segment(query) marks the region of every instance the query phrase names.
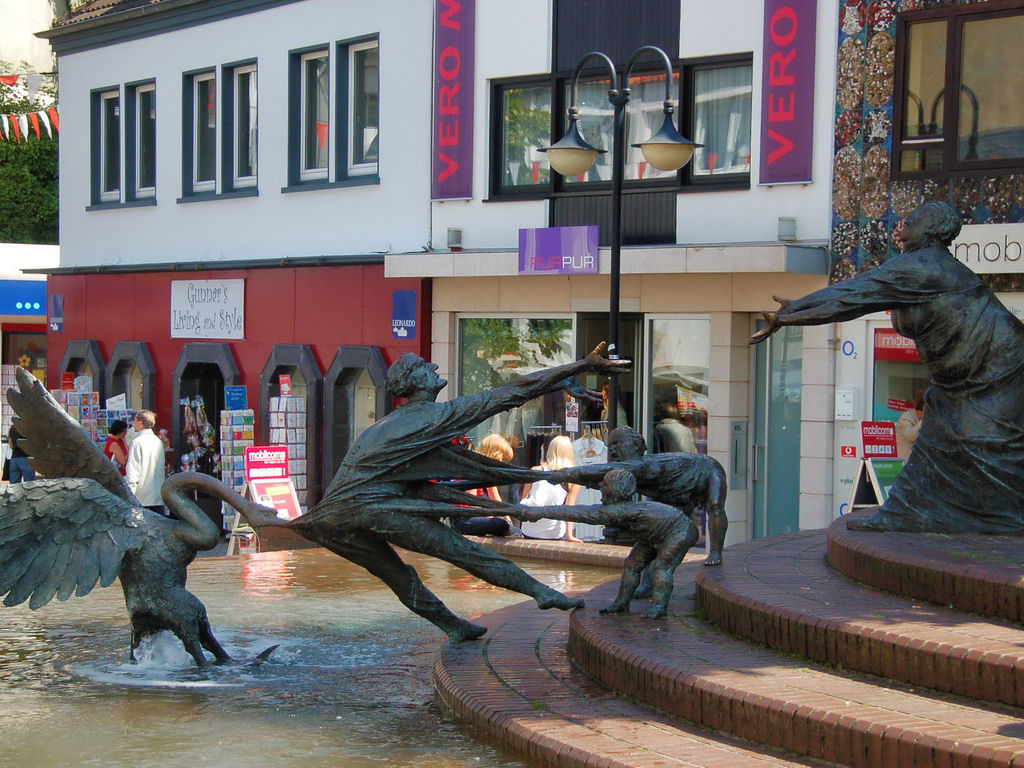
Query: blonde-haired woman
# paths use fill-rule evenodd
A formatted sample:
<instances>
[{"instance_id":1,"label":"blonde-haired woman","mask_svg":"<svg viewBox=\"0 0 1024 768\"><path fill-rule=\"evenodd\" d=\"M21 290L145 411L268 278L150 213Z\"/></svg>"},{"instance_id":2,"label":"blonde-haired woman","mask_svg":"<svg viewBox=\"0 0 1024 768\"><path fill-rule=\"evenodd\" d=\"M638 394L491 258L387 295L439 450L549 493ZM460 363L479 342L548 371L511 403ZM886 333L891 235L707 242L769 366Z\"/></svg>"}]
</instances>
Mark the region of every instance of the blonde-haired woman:
<instances>
[{"instance_id":1,"label":"blonde-haired woman","mask_svg":"<svg viewBox=\"0 0 1024 768\"><path fill-rule=\"evenodd\" d=\"M451 517L451 525L453 529L465 535L487 535L506 536L512 533L513 526L510 517L497 517L477 516L468 518ZM486 457L507 463L512 460L514 452L509 442L499 434L491 433L482 439L476 451ZM469 491L473 494L487 497L496 501L502 500L497 488L493 486Z\"/></svg>"},{"instance_id":2,"label":"blonde-haired woman","mask_svg":"<svg viewBox=\"0 0 1024 768\"><path fill-rule=\"evenodd\" d=\"M553 484L543 479L524 486L522 504L529 506L537 506L574 505L580 489L578 484ZM536 539L563 539L573 542L582 542L574 534L574 523L544 518L533 522L523 521L520 527L524 537ZM545 456L545 463L532 469L548 471L562 469L575 466L575 457L572 444L568 437L561 435L553 438L548 445Z\"/></svg>"}]
</instances>

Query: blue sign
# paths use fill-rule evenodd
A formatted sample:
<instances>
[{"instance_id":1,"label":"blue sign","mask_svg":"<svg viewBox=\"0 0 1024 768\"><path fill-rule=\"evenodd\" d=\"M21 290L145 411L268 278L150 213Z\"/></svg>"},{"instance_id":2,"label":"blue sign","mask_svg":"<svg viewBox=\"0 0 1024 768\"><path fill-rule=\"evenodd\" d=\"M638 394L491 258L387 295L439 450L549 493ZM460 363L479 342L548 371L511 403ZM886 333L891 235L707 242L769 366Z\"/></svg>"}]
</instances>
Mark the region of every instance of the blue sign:
<instances>
[{"instance_id":1,"label":"blue sign","mask_svg":"<svg viewBox=\"0 0 1024 768\"><path fill-rule=\"evenodd\" d=\"M393 290L392 329L392 334L394 339L411 340L416 339L417 323L416 317L417 297L417 292L414 288L407 290Z\"/></svg>"},{"instance_id":2,"label":"blue sign","mask_svg":"<svg viewBox=\"0 0 1024 768\"><path fill-rule=\"evenodd\" d=\"M48 331L56 333L62 332L64 328L64 299L63 295L50 295L48 298Z\"/></svg>"},{"instance_id":3,"label":"blue sign","mask_svg":"<svg viewBox=\"0 0 1024 768\"><path fill-rule=\"evenodd\" d=\"M229 385L225 387L225 410L243 410L247 408L247 387L243 385Z\"/></svg>"},{"instance_id":4,"label":"blue sign","mask_svg":"<svg viewBox=\"0 0 1024 768\"><path fill-rule=\"evenodd\" d=\"M47 305L46 300L46 281L14 280L0 280L0 315L42 315Z\"/></svg>"}]
</instances>

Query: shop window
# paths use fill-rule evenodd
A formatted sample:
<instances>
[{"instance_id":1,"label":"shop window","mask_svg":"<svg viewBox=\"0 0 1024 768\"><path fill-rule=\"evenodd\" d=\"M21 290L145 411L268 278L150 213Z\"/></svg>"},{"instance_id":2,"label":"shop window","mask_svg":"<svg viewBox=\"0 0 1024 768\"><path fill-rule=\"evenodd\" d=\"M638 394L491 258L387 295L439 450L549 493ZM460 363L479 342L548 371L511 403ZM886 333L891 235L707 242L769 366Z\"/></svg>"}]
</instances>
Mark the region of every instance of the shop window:
<instances>
[{"instance_id":1,"label":"shop window","mask_svg":"<svg viewBox=\"0 0 1024 768\"><path fill-rule=\"evenodd\" d=\"M914 342L891 329L879 328L874 330L874 357L872 411L872 420L897 422L903 412L912 408L916 392L927 388L929 384L929 371L920 359Z\"/></svg>"},{"instance_id":2,"label":"shop window","mask_svg":"<svg viewBox=\"0 0 1024 768\"><path fill-rule=\"evenodd\" d=\"M394 403L386 391L387 366L378 348L367 346L340 346L324 378L323 388L324 408L323 461L323 488L327 488L341 464L347 452L361 432L392 409Z\"/></svg>"},{"instance_id":3,"label":"shop window","mask_svg":"<svg viewBox=\"0 0 1024 768\"><path fill-rule=\"evenodd\" d=\"M895 114L898 130L895 165L898 175L985 171L1019 172L1024 166L1024 107L1014 75L1024 66L1024 51L1018 43L1024 33L1024 2L983 5L959 5L919 12L907 12L900 15L897 46L902 55L898 63Z\"/></svg>"},{"instance_id":4,"label":"shop window","mask_svg":"<svg viewBox=\"0 0 1024 768\"><path fill-rule=\"evenodd\" d=\"M291 52L289 80L289 185L284 191L358 184L377 183L379 115L379 43L374 37L339 42L333 47L324 46Z\"/></svg>"},{"instance_id":5,"label":"shop window","mask_svg":"<svg viewBox=\"0 0 1024 768\"><path fill-rule=\"evenodd\" d=\"M649 447L652 452L707 453L707 435L710 362L710 319L705 316L656 318L649 319L649 367L647 430Z\"/></svg>"},{"instance_id":6,"label":"shop window","mask_svg":"<svg viewBox=\"0 0 1024 768\"><path fill-rule=\"evenodd\" d=\"M477 394L508 383L519 376L538 370L572 362L574 358L573 345L573 322L570 318L480 317L461 317L459 321L459 350L458 395ZM535 442L534 438L564 432L566 396L560 391L530 401L519 407L498 415L474 428L468 435L475 444L491 432L504 435L516 451L516 462L523 464L540 464L536 450L527 455L524 451Z\"/></svg>"},{"instance_id":7,"label":"shop window","mask_svg":"<svg viewBox=\"0 0 1024 768\"><path fill-rule=\"evenodd\" d=\"M65 348L59 370L63 378L64 374L70 374L76 377L88 377L92 383L91 390L99 393L99 399L102 403L104 398L105 372L105 365L101 356L98 342L94 340L78 340L69 341Z\"/></svg>"},{"instance_id":8,"label":"shop window","mask_svg":"<svg viewBox=\"0 0 1024 768\"><path fill-rule=\"evenodd\" d=\"M261 420L259 432L262 444L288 446L290 472L300 504L305 508L319 500L318 491L321 477L319 428L321 424L323 379L310 347L306 345L275 345L261 373L260 382L260 408Z\"/></svg>"},{"instance_id":9,"label":"shop window","mask_svg":"<svg viewBox=\"0 0 1024 768\"><path fill-rule=\"evenodd\" d=\"M638 418L641 401L642 372L646 367L646 355L642 342L643 324L642 315L635 313L620 313L618 346L620 358L633 361L632 372L618 375L618 401L616 405L616 423L620 426L630 426L642 432L642 419ZM609 377L586 372L576 378L589 389L602 392L603 398L602 404L581 403L581 417L588 422L599 421L597 428L602 435L606 432L610 400ZM578 330L576 348L581 356L595 348L598 343L609 340L608 313L580 313L577 318Z\"/></svg>"},{"instance_id":10,"label":"shop window","mask_svg":"<svg viewBox=\"0 0 1024 768\"><path fill-rule=\"evenodd\" d=\"M217 80L215 71L207 71L185 74L183 81L183 196L216 192L217 176Z\"/></svg>"},{"instance_id":11,"label":"shop window","mask_svg":"<svg viewBox=\"0 0 1024 768\"><path fill-rule=\"evenodd\" d=\"M156 410L156 369L147 346L144 342L126 341L116 343L106 367L106 399L122 394L125 396L125 409L134 411L145 409Z\"/></svg>"},{"instance_id":12,"label":"shop window","mask_svg":"<svg viewBox=\"0 0 1024 768\"><path fill-rule=\"evenodd\" d=\"M47 359L47 339L45 331L25 330L13 330L7 323L0 337L2 340L2 353L0 353L0 362L5 365L17 366L25 368L45 380L45 374Z\"/></svg>"}]
</instances>

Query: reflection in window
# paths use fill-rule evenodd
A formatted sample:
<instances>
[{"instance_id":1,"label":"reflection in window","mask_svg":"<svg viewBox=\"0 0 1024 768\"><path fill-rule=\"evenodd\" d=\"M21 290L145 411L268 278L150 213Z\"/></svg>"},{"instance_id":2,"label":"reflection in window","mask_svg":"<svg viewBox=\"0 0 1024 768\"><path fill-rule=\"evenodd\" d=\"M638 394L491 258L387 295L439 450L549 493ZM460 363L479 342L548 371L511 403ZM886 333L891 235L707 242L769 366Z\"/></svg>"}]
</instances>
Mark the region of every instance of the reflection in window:
<instances>
[{"instance_id":1,"label":"reflection in window","mask_svg":"<svg viewBox=\"0 0 1024 768\"><path fill-rule=\"evenodd\" d=\"M234 182L235 187L255 185L257 173L258 123L257 119L258 111L257 75L255 66L238 67L234 72L235 82L234 92L235 98L235 140L233 149L235 161Z\"/></svg>"},{"instance_id":2,"label":"reflection in window","mask_svg":"<svg viewBox=\"0 0 1024 768\"><path fill-rule=\"evenodd\" d=\"M325 178L328 173L328 162L330 83L328 57L326 51L305 55L302 59L302 174L302 178Z\"/></svg>"},{"instance_id":3,"label":"reflection in window","mask_svg":"<svg viewBox=\"0 0 1024 768\"><path fill-rule=\"evenodd\" d=\"M707 317L658 319L650 320L650 382L651 424L649 446L653 452L707 452L707 435L710 350L710 323Z\"/></svg>"},{"instance_id":4,"label":"reflection in window","mask_svg":"<svg viewBox=\"0 0 1024 768\"><path fill-rule=\"evenodd\" d=\"M217 125L216 90L216 79L213 73L196 76L194 82L194 110L193 139L194 162L193 191L211 191L215 189L216 175L216 147Z\"/></svg>"},{"instance_id":5,"label":"reflection in window","mask_svg":"<svg viewBox=\"0 0 1024 768\"><path fill-rule=\"evenodd\" d=\"M692 175L697 176L750 172L751 88L752 67L748 65L697 69L694 73L694 141L705 146L696 149L692 163Z\"/></svg>"},{"instance_id":6,"label":"reflection in window","mask_svg":"<svg viewBox=\"0 0 1024 768\"><path fill-rule=\"evenodd\" d=\"M513 187L547 184L551 178L546 154L538 150L550 144L551 116L551 103L550 84L532 86L510 86L499 92L503 105L501 128L501 154L499 162L502 173L502 186Z\"/></svg>"},{"instance_id":7,"label":"reflection in window","mask_svg":"<svg viewBox=\"0 0 1024 768\"><path fill-rule=\"evenodd\" d=\"M156 138L155 88L152 83L136 89L136 196L141 197L153 196L155 192Z\"/></svg>"},{"instance_id":8,"label":"reflection in window","mask_svg":"<svg viewBox=\"0 0 1024 768\"><path fill-rule=\"evenodd\" d=\"M573 362L572 338L573 328L572 319L482 318L461 318L460 322L459 351L459 395L476 394L508 383L517 377L550 367ZM564 398L561 392L538 398L481 424L470 433L475 443L491 432L505 435L513 445L525 445L526 437L532 427L541 425L564 424Z\"/></svg>"},{"instance_id":9,"label":"reflection in window","mask_svg":"<svg viewBox=\"0 0 1024 768\"><path fill-rule=\"evenodd\" d=\"M941 20L913 24L908 27L904 103L903 136L917 145L900 154L901 170L907 171L942 168L943 114L942 107L945 78L945 54L947 22Z\"/></svg>"},{"instance_id":10,"label":"reflection in window","mask_svg":"<svg viewBox=\"0 0 1024 768\"><path fill-rule=\"evenodd\" d=\"M665 78L663 74L641 74L630 77L631 96L626 111L626 130L624 180L632 180L676 177L676 171L661 171L647 164L641 149L630 145L650 138L659 130L664 119L663 105L665 92ZM581 176L572 178L566 177L568 183L586 181L610 181L612 176L614 108L608 99L609 80L579 80L577 88L577 99L580 112L579 127L584 138L597 148L606 150L605 154L600 154L591 169ZM678 73L673 73L673 93L678 92ZM566 84L566 99L570 99L570 85Z\"/></svg>"},{"instance_id":11,"label":"reflection in window","mask_svg":"<svg viewBox=\"0 0 1024 768\"><path fill-rule=\"evenodd\" d=\"M969 21L964 24L960 84L960 102L957 151L959 160L994 160L1024 157L1024 102L1020 97L1020 84L1017 73L1024 69L1024 48L1020 45L1024 35L1024 14L1008 17Z\"/></svg>"},{"instance_id":12,"label":"reflection in window","mask_svg":"<svg viewBox=\"0 0 1024 768\"><path fill-rule=\"evenodd\" d=\"M120 201L120 153L121 149L120 128L120 99L118 91L101 94L100 127L101 140L100 145L101 184L100 199L106 201Z\"/></svg>"},{"instance_id":13,"label":"reflection in window","mask_svg":"<svg viewBox=\"0 0 1024 768\"><path fill-rule=\"evenodd\" d=\"M350 47L352 81L351 86L352 111L351 116L351 156L352 172L374 172L378 158L379 106L379 55L377 41Z\"/></svg>"}]
</instances>

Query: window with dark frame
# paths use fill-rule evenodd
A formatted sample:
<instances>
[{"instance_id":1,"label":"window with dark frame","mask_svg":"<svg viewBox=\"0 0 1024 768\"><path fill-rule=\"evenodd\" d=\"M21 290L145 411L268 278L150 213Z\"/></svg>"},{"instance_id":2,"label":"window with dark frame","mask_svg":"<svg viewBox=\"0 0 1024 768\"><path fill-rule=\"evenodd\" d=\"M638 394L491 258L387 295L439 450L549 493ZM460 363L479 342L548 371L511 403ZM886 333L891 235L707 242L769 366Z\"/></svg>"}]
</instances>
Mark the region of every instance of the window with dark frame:
<instances>
[{"instance_id":1,"label":"window with dark frame","mask_svg":"<svg viewBox=\"0 0 1024 768\"><path fill-rule=\"evenodd\" d=\"M1024 2L993 2L982 5L956 6L901 14L897 33L898 59L895 116L897 132L894 150L894 175L911 177L980 172L1018 172L1024 168L1024 105L1016 75L1024 66L1024 51L1019 42L1024 34Z\"/></svg>"},{"instance_id":2,"label":"window with dark frame","mask_svg":"<svg viewBox=\"0 0 1024 768\"><path fill-rule=\"evenodd\" d=\"M677 63L674 69L674 91L679 94L677 112L683 134L706 146L697 150L691 163L679 172L661 172L646 163L639 149L628 146L652 135L661 127L664 71L634 71L630 80L631 98L626 111L625 185L637 188L736 188L750 185L752 92L752 56L746 55ZM607 151L584 176L568 179L550 173L546 155L538 150L551 144L566 128L570 78L535 77L492 81L491 197L495 199L540 198L563 192L576 193L611 182L613 106L608 102L608 79L580 77L577 92L580 131L594 145ZM552 136L552 124L560 125Z\"/></svg>"},{"instance_id":3,"label":"window with dark frame","mask_svg":"<svg viewBox=\"0 0 1024 768\"><path fill-rule=\"evenodd\" d=\"M289 185L282 190L287 192L321 188L325 186L343 186L378 183L379 141L379 40L375 37L362 37L325 46L293 51L290 55L288 175Z\"/></svg>"},{"instance_id":4,"label":"window with dark frame","mask_svg":"<svg viewBox=\"0 0 1024 768\"><path fill-rule=\"evenodd\" d=\"M99 202L120 202L121 180L121 129L120 90L111 90L99 94L99 186Z\"/></svg>"},{"instance_id":5,"label":"window with dark frame","mask_svg":"<svg viewBox=\"0 0 1024 768\"><path fill-rule=\"evenodd\" d=\"M229 104L233 121L230 134L225 141L225 150L231 153L232 187L236 189L256 186L258 166L258 103L257 64L247 64L231 68L230 75L232 85Z\"/></svg>"},{"instance_id":6,"label":"window with dark frame","mask_svg":"<svg viewBox=\"0 0 1024 768\"><path fill-rule=\"evenodd\" d=\"M155 84L151 82L134 87L134 171L135 175L134 194L136 198L154 197L156 192L156 117Z\"/></svg>"}]
</instances>

